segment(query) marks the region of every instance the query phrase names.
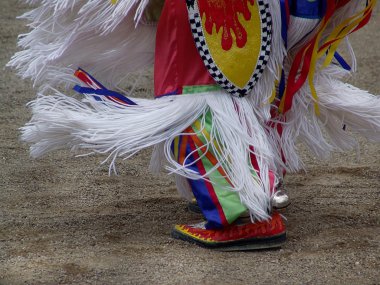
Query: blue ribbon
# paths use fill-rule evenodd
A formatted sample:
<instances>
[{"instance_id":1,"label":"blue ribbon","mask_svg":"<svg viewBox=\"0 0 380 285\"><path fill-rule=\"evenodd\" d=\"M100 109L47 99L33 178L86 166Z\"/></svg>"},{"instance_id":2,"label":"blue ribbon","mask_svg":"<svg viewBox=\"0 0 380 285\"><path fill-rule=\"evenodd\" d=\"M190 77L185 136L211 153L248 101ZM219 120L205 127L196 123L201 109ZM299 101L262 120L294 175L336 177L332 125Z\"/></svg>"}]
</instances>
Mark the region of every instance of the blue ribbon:
<instances>
[{"instance_id":1,"label":"blue ribbon","mask_svg":"<svg viewBox=\"0 0 380 285\"><path fill-rule=\"evenodd\" d=\"M285 47L287 48L288 40L288 16L289 16L287 12L289 8L289 4L288 0L280 0L281 14L282 27L282 31L281 32Z\"/></svg>"},{"instance_id":2,"label":"blue ribbon","mask_svg":"<svg viewBox=\"0 0 380 285\"><path fill-rule=\"evenodd\" d=\"M351 67L338 52L335 52L334 57L342 67L344 69L348 71L351 71L352 69Z\"/></svg>"},{"instance_id":3,"label":"blue ribbon","mask_svg":"<svg viewBox=\"0 0 380 285\"><path fill-rule=\"evenodd\" d=\"M333 0L313 0L315 1L307 0L291 0L291 14L294 16L302 18L313 19L320 19L324 17L326 11L327 3L326 1L335 1Z\"/></svg>"},{"instance_id":4,"label":"blue ribbon","mask_svg":"<svg viewBox=\"0 0 380 285\"><path fill-rule=\"evenodd\" d=\"M125 103L129 105L137 105L137 104L128 98L123 95L119 93L105 88L101 89L95 89L87 87L84 87L77 85L72 88L77 92L83 94L87 94L103 96L110 97L114 97ZM96 100L101 100L99 96L98 98L94 96ZM97 82L101 87L103 85L101 85Z\"/></svg>"}]
</instances>

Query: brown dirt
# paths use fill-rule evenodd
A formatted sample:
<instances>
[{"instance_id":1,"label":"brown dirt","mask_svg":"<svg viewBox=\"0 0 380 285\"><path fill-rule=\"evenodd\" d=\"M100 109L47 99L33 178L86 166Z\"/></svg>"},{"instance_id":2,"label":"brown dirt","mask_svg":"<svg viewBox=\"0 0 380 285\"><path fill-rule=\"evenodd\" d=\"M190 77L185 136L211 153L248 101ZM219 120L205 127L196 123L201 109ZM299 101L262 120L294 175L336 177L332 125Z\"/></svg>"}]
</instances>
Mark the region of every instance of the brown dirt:
<instances>
[{"instance_id":1,"label":"brown dirt","mask_svg":"<svg viewBox=\"0 0 380 285\"><path fill-rule=\"evenodd\" d=\"M287 184L293 203L286 213L288 221L288 243L280 250L238 253L224 253L207 250L171 239L169 235L173 223L198 220L197 216L187 211L185 202L178 198L174 184L167 176L153 177L146 170L149 160L149 151L140 153L126 163L119 163L120 176L108 177L107 166L99 166L102 157L75 158L66 152L57 152L39 160L29 159L27 147L18 141L18 129L31 117L24 105L35 96L31 84L20 80L9 70L4 70L0 76L0 284L380 284L380 210L378 206L380 174L380 146L361 141L361 160L357 161L355 153L335 154L330 162L321 162L303 152L309 173L288 175ZM360 35L353 38L359 61L359 75L353 80L355 84L374 93L380 94L379 61L380 14L378 9L372 22ZM0 19L0 66L4 65L15 50L17 34L24 30L23 24L14 18L26 8L10 0L2 0Z\"/></svg>"}]
</instances>

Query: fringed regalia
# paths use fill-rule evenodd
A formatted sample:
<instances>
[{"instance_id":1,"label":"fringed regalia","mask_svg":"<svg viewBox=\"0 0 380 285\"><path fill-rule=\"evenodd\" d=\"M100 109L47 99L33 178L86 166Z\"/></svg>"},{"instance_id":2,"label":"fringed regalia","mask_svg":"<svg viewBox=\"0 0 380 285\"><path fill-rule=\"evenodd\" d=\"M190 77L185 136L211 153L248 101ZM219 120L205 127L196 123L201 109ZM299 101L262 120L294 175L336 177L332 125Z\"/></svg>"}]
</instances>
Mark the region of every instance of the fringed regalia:
<instances>
[{"instance_id":1,"label":"fringed regalia","mask_svg":"<svg viewBox=\"0 0 380 285\"><path fill-rule=\"evenodd\" d=\"M22 128L22 139L31 144L31 156L39 157L50 151L65 148L93 153L107 154L111 172L117 158L127 158L146 147L154 147L151 163L152 171L157 172L163 167L174 176L180 193L189 200L194 196L207 222L200 229L213 231L227 228L245 213L249 213L251 220L255 226L274 221L276 234L283 233L285 227L273 211L273 199L286 172L302 170L303 165L297 153L296 142L303 142L317 157L326 158L333 150L346 151L355 148L357 144L351 133L358 133L372 141L380 142L380 99L343 81L356 67L355 58L347 36L363 27L369 21L376 1L372 0L274 0L89 0L85 1L73 0L27 1L39 6L21 17L30 22L30 32L20 37L19 44L21 50L14 55L8 65L17 69L21 77L32 79L38 89L38 97L30 103L33 113L32 120ZM135 98L132 92L120 91L128 74L150 67L154 64L154 100ZM71 88L84 95L81 101L61 93L62 88ZM176 230L189 233L195 229L180 227ZM190 237L197 237L203 233L193 233Z\"/></svg>"}]
</instances>

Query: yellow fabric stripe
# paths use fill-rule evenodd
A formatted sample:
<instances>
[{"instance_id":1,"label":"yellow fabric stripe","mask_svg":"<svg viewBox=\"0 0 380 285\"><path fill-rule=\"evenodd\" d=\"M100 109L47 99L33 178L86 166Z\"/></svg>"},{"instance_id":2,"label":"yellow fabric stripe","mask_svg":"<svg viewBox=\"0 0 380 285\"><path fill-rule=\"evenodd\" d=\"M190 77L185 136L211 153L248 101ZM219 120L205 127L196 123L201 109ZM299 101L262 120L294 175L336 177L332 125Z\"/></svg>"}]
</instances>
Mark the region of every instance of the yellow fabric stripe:
<instances>
[{"instance_id":1,"label":"yellow fabric stripe","mask_svg":"<svg viewBox=\"0 0 380 285\"><path fill-rule=\"evenodd\" d=\"M272 102L276 99L277 91L276 93L279 83L280 79L281 81L281 76L282 70L280 66L278 68L278 79L275 80L273 89L271 97L270 97L268 102L270 103L268 104L274 103Z\"/></svg>"},{"instance_id":2,"label":"yellow fabric stripe","mask_svg":"<svg viewBox=\"0 0 380 285\"><path fill-rule=\"evenodd\" d=\"M193 125L195 127L196 131L197 132L201 131L202 135L206 138L206 140L210 142L210 135L206 128L202 128L200 120L198 120L194 122ZM212 142L218 152L221 153L221 150L219 145L215 138Z\"/></svg>"},{"instance_id":3,"label":"yellow fabric stripe","mask_svg":"<svg viewBox=\"0 0 380 285\"><path fill-rule=\"evenodd\" d=\"M353 30L354 30L373 8L375 3L371 2L366 8L353 16L344 21L344 22L334 29L330 36L326 39L325 43L335 40L335 41L332 45L325 48L319 51L319 57L323 56L328 49L328 55L327 55L322 68L324 68L331 64L334 57L335 52L343 39Z\"/></svg>"},{"instance_id":4,"label":"yellow fabric stripe","mask_svg":"<svg viewBox=\"0 0 380 285\"><path fill-rule=\"evenodd\" d=\"M178 161L179 149L179 137L177 137L179 136L175 137L174 142L174 156Z\"/></svg>"}]
</instances>

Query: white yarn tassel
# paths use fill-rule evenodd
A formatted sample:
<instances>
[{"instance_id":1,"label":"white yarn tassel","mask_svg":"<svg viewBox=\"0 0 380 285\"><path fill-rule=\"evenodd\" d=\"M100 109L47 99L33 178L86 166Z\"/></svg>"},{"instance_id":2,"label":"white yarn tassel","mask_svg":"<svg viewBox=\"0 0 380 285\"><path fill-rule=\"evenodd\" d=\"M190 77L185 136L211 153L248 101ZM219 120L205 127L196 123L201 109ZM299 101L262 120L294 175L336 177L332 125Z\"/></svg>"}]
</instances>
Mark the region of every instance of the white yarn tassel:
<instances>
[{"instance_id":1,"label":"white yarn tassel","mask_svg":"<svg viewBox=\"0 0 380 285\"><path fill-rule=\"evenodd\" d=\"M361 135L373 142L380 142L380 98L353 86L339 81L328 81L323 85L319 85L317 90L319 95L322 116L330 136L334 143L342 150L352 149L357 144L345 144L348 133L342 130L342 125L347 125L348 130Z\"/></svg>"},{"instance_id":2,"label":"white yarn tassel","mask_svg":"<svg viewBox=\"0 0 380 285\"><path fill-rule=\"evenodd\" d=\"M250 93L246 98L251 101L251 105L255 108L255 112L261 121L266 123L270 118L270 111L271 107L269 101L274 91L276 80L279 80L279 69L283 64L284 59L286 55L286 50L281 34L282 25L281 16L281 9L279 1L264 0L265 4L268 5L272 20L271 50L271 51L268 63L262 75L255 85Z\"/></svg>"},{"instance_id":3,"label":"white yarn tassel","mask_svg":"<svg viewBox=\"0 0 380 285\"><path fill-rule=\"evenodd\" d=\"M22 139L27 142L32 143L31 152L32 157L38 157L50 151L67 147L73 150L82 149L92 152L107 154L111 172L114 168L115 159L119 157L126 159L143 148L156 146L152 167L158 170L164 155L169 163L166 167L170 172L191 179L207 179L208 173L202 175L191 170L184 165L180 165L174 158L171 152L171 145L175 137L182 135L189 135L182 132L200 117L208 112L212 113L212 128L209 141L205 144L213 150L219 163L213 170L220 166L224 169L233 186L227 189L239 193L242 202L250 210L252 217L256 220L264 220L269 218L271 187L269 179L269 170L276 172L271 143L268 139L266 131L261 125L249 100L234 98L223 91L161 98L156 100L132 99L139 105L123 108L112 103L99 102L89 98L84 102L80 102L53 89L54 94L50 96L40 96L30 104L33 110L32 120L22 130ZM255 155L260 169L260 177L256 174L249 155L252 151ZM184 184L184 179L176 179L181 186L182 194L189 198L189 187ZM219 147L214 146L217 140Z\"/></svg>"}]
</instances>

